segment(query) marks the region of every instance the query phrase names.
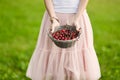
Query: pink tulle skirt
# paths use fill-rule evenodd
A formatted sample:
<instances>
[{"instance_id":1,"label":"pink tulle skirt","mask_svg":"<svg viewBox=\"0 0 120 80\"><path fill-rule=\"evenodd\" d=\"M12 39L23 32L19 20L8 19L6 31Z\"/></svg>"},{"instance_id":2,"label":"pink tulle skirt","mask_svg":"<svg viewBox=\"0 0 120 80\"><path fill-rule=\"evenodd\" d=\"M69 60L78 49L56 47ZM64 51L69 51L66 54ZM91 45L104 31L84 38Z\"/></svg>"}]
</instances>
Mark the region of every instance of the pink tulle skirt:
<instances>
[{"instance_id":1,"label":"pink tulle skirt","mask_svg":"<svg viewBox=\"0 0 120 80\"><path fill-rule=\"evenodd\" d=\"M100 77L101 76L99 64L94 48L93 41L93 36L91 24L88 16L86 10L85 10L80 19L80 25L82 29L82 33L79 40L76 42L74 46L65 49L57 47L48 36L47 33L47 31L50 27L51 22L50 24L49 16L47 12L44 14L40 30L36 47L30 61L27 71L26 75L33 80L98 80ZM56 13L60 21L61 26L62 25L69 24L71 20L73 20L75 14L67 13Z\"/></svg>"}]
</instances>

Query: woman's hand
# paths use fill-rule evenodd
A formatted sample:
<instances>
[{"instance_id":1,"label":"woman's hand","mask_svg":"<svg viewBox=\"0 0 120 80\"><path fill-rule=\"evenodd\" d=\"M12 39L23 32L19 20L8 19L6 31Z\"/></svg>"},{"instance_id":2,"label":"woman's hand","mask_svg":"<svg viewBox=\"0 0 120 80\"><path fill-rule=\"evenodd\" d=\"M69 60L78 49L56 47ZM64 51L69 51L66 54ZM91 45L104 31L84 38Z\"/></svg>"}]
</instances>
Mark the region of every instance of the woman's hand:
<instances>
[{"instance_id":1,"label":"woman's hand","mask_svg":"<svg viewBox=\"0 0 120 80\"><path fill-rule=\"evenodd\" d=\"M80 21L77 17L76 19L76 14L73 18L73 19L70 20L66 23L69 25L75 26L76 28L76 30L80 31L81 27L80 25Z\"/></svg>"},{"instance_id":2,"label":"woman's hand","mask_svg":"<svg viewBox=\"0 0 120 80\"><path fill-rule=\"evenodd\" d=\"M55 18L54 17L51 21L51 28L50 29L52 33L54 32L55 28L56 27L60 26L59 20Z\"/></svg>"},{"instance_id":3,"label":"woman's hand","mask_svg":"<svg viewBox=\"0 0 120 80\"><path fill-rule=\"evenodd\" d=\"M80 25L80 21L76 19L75 18L72 24L74 24L72 25L76 27L76 30L80 31L81 27Z\"/></svg>"}]
</instances>

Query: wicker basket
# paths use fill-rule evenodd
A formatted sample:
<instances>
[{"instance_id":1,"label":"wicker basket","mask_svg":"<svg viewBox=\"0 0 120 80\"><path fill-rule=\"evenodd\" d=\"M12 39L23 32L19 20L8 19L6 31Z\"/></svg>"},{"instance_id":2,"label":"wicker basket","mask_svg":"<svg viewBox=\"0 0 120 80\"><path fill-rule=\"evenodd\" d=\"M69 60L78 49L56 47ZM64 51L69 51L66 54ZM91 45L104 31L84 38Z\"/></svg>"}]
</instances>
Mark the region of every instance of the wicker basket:
<instances>
[{"instance_id":1,"label":"wicker basket","mask_svg":"<svg viewBox=\"0 0 120 80\"><path fill-rule=\"evenodd\" d=\"M58 47L63 48L67 48L72 47L75 43L80 37L81 31L79 32L78 37L75 38L71 40L56 40L55 37L54 39L50 30L48 30L48 35L50 38ZM55 32L62 29L66 29L75 31L77 29L75 28L77 27L68 25L64 25L62 26L56 27L54 31Z\"/></svg>"}]
</instances>

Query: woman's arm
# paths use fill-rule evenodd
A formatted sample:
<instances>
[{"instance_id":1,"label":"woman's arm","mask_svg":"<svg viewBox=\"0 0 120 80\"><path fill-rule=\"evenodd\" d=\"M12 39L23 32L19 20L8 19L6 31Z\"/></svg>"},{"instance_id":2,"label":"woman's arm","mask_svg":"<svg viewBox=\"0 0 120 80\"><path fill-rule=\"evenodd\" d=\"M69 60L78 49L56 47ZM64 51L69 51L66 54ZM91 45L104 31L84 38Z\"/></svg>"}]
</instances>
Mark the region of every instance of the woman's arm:
<instances>
[{"instance_id":1,"label":"woman's arm","mask_svg":"<svg viewBox=\"0 0 120 80\"><path fill-rule=\"evenodd\" d=\"M75 25L77 30L79 31L81 27L79 23L80 18L86 8L88 1L89 0L80 0L79 7L78 5L78 10L74 17L73 25Z\"/></svg>"},{"instance_id":2,"label":"woman's arm","mask_svg":"<svg viewBox=\"0 0 120 80\"><path fill-rule=\"evenodd\" d=\"M83 13L86 8L88 1L89 0L80 0L80 3L78 7L78 10L75 16L76 20L77 18L78 20Z\"/></svg>"},{"instance_id":3,"label":"woman's arm","mask_svg":"<svg viewBox=\"0 0 120 80\"><path fill-rule=\"evenodd\" d=\"M55 27L60 25L59 22L59 21L55 13L55 12L52 0L44 0L45 6L48 13L50 17L51 23L51 29L50 27L51 31L52 32L53 32L55 28Z\"/></svg>"},{"instance_id":4,"label":"woman's arm","mask_svg":"<svg viewBox=\"0 0 120 80\"><path fill-rule=\"evenodd\" d=\"M52 0L44 0L45 6L50 17L56 17L56 15L54 9Z\"/></svg>"}]
</instances>

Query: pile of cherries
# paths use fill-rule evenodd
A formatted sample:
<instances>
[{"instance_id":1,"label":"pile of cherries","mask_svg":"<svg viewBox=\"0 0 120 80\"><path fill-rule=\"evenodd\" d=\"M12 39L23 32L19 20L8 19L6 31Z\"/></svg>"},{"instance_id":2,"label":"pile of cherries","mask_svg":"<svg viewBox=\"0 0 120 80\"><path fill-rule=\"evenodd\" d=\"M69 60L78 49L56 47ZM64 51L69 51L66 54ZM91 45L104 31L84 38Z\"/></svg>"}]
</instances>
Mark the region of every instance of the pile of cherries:
<instances>
[{"instance_id":1,"label":"pile of cherries","mask_svg":"<svg viewBox=\"0 0 120 80\"><path fill-rule=\"evenodd\" d=\"M69 40L73 39L77 37L79 33L79 31L75 30L77 31L74 31L66 29L62 29L60 30L59 30L53 33L52 34L53 37L58 40Z\"/></svg>"}]
</instances>

